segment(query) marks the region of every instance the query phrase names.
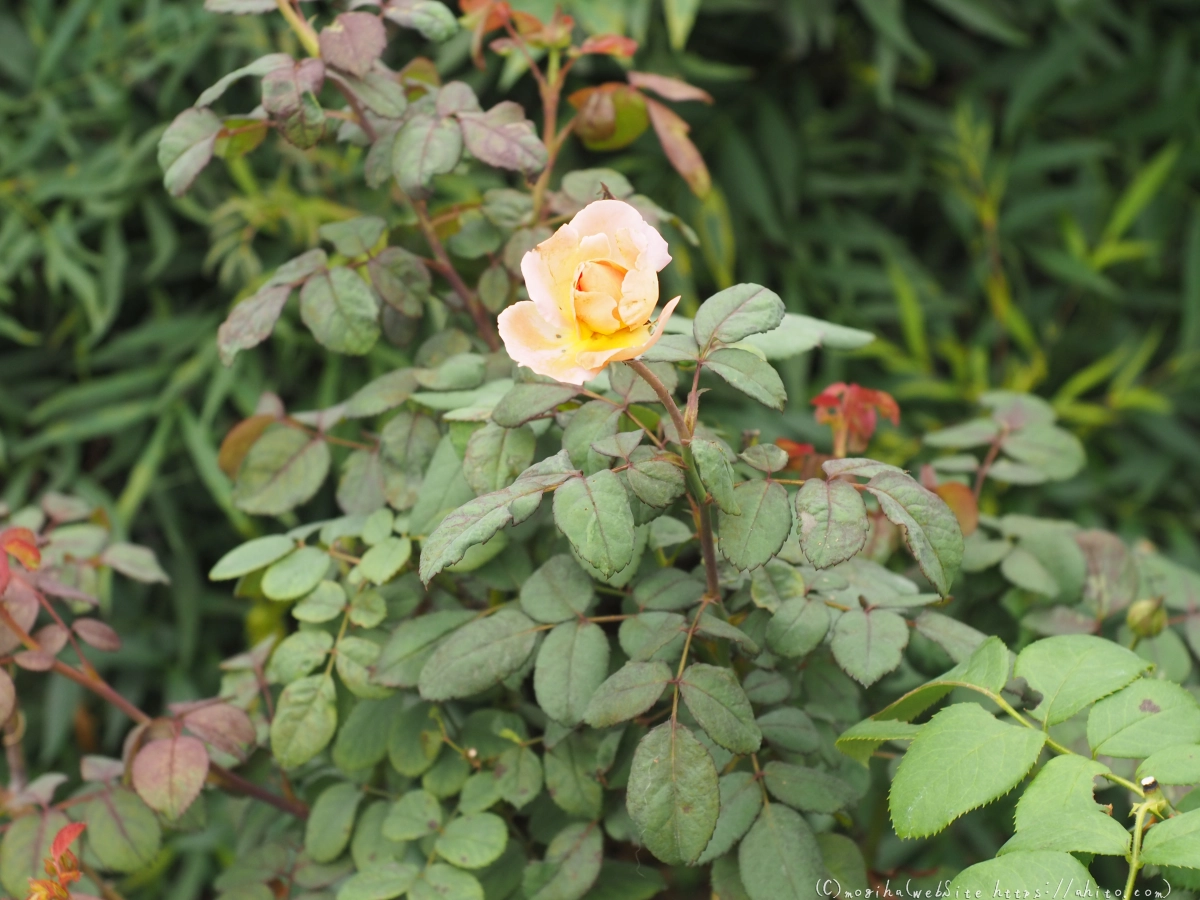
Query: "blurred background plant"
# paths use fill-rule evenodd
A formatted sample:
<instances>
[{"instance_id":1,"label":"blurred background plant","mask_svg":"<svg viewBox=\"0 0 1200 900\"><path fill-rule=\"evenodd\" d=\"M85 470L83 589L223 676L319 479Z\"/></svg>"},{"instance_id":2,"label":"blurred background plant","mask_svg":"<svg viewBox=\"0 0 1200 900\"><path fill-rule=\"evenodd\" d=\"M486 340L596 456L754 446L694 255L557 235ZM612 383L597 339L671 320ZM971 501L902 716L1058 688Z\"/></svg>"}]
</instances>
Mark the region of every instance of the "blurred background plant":
<instances>
[{"instance_id":1,"label":"blurred background plant","mask_svg":"<svg viewBox=\"0 0 1200 900\"><path fill-rule=\"evenodd\" d=\"M590 126L562 147L560 169L610 166L679 221L662 224L676 260L664 273L664 296L682 293L687 314L715 289L746 280L774 287L790 308L879 334L862 351L817 353L780 363L791 403L782 417L765 418L727 394L708 405L727 425L830 447L806 400L831 381L852 381L891 392L904 418L876 435L876 455L911 468L926 458L919 435L970 418L989 389L1029 390L1049 400L1058 423L1084 442L1087 464L1079 473L1032 491L992 478L981 486L981 509L1065 518L1156 543L1180 560L1200 564L1200 391L1200 212L1189 186L1194 172L1195 30L1172 3L822 2L579 0L562 5L586 34L623 33L640 42L635 69L686 78L715 101L671 103L671 120L609 59L579 61L563 104ZM232 299L250 295L277 264L317 244L319 226L369 212L386 197L363 187L355 158L331 147L302 152L281 141L210 168L183 199L166 198L153 156L164 125L221 76L271 51L302 52L278 17L212 15L198 4L132 0L33 0L0 13L0 456L4 501L15 511L54 490L84 496L115 537L155 547L172 586L99 583L126 646L108 659L109 676L127 695L153 704L210 695L217 687L216 661L279 626L276 606L241 604L203 579L217 557L261 527L234 506L218 450L230 425L253 414L264 391L279 394L291 409L325 408L404 359L382 343L365 361L324 354L305 330L283 318L269 344L223 368L212 338ZM125 726L59 678L31 708L26 749L38 766L74 769L79 748L114 751ZM466 80L488 105L507 96L537 110L537 89L520 54L486 54L484 69L473 67L471 27L435 45L408 31L395 45L406 59L425 53L443 79ZM171 897L198 897L219 842L171 845L154 878L170 873ZM676 141L687 123L707 169ZM257 87L234 83L229 94L249 110ZM553 2L513 3L549 21ZM334 508L332 489L315 500L315 515ZM166 897L152 876L140 887ZM479 202L464 183L462 205Z\"/></svg>"}]
</instances>

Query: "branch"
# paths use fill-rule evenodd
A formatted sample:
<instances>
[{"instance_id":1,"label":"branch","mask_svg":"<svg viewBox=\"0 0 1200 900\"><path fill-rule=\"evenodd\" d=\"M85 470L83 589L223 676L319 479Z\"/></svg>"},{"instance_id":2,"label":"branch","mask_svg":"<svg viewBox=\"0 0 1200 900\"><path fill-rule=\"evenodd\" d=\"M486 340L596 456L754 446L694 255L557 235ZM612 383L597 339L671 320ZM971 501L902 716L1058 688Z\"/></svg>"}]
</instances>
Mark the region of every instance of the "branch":
<instances>
[{"instance_id":1,"label":"branch","mask_svg":"<svg viewBox=\"0 0 1200 900\"><path fill-rule=\"evenodd\" d=\"M438 268L462 301L472 317L481 336L492 352L500 349L501 343L493 321L474 293L465 283L452 264L431 220L424 200L409 199L416 213L422 230L438 264Z\"/></svg>"}]
</instances>

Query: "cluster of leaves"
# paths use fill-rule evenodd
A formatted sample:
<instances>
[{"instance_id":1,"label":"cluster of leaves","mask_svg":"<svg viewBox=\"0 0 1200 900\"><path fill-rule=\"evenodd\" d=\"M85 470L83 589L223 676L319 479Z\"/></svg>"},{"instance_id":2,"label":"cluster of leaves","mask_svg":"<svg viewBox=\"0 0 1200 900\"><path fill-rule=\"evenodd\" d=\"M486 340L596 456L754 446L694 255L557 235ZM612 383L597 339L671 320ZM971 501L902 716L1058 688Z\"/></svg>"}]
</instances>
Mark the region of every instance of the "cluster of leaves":
<instances>
[{"instance_id":1,"label":"cluster of leaves","mask_svg":"<svg viewBox=\"0 0 1200 900\"><path fill-rule=\"evenodd\" d=\"M77 869L48 843L58 825L85 821L83 890L112 895L103 873L136 872L124 889L156 891L177 847L209 846L233 813L235 860L214 884L222 898L649 897L666 887L730 898L808 897L826 877L859 892L906 868L931 884L1000 849L998 859L962 871L956 888L1037 887L1060 877L1120 882L1113 858L1190 885L1196 712L1190 698L1199 593L1195 573L1104 531L1034 516L1048 510L1097 526L1120 509L1123 536L1170 536L1186 554L1194 443L1170 408L1189 409L1196 335L1195 287L1168 235L1184 233L1177 183L1188 167L1162 114L1127 134L1103 124L1108 79L1176 110L1186 48L1155 54L1161 14L963 4L801 5L710 19L698 4L666 2L662 40L644 2L514 10L491 0L462 3L464 30L433 0L351 4L315 29L298 3L209 0L221 12L282 12L292 34L272 39L264 16L179 25L200 55L216 33L237 34L215 84L169 128L159 150L176 208L213 227L210 261L240 297L223 326L157 301L156 320L74 360L93 385L65 394L40 377L62 356L40 350L5 365L15 390L0 408L15 445L3 604L30 641L8 628L22 713L10 710L8 736L79 701L40 703L39 670L112 703L136 725L121 753L79 760L81 785L56 802L62 775L12 785L0 871L7 892L74 890ZM580 390L514 369L496 342L492 316L521 294L519 258L552 228L604 193L628 200L673 240L663 290L685 294L684 307L641 370L618 365ZM262 533L253 516L277 516L284 532L250 540L221 559L210 576L231 581L259 644L222 664L221 683L169 691L155 720L121 697L116 635L94 618L55 619L91 601L121 616L133 599L108 573L165 581L154 557L124 541L147 498L168 544L181 625L195 633L198 608L197 547ZM138 200L128 179L90 195L38 193L40 209L67 198L44 239L49 287L81 303L71 327L93 344L114 328L144 258L194 274L162 237L160 197ZM144 217L153 255L82 248L128 210ZM815 421L803 411L815 359L824 383L847 380L843 350L905 403L905 433L891 395L840 382L817 395ZM495 80L506 91L528 73L543 107L541 133L515 102L479 103ZM40 52L62 61L89 4L79 2ZM769 289L735 284L737 270L780 289L787 306L888 333L885 339L789 311ZM1090 797L1095 776L1114 784L1115 817L1133 800L1134 837ZM182 508L155 478L166 464L200 487ZM25 205L7 219L0 240L34 253ZM1032 776L1013 826L1004 802L952 822ZM837 36L837 65L796 64L794 53ZM1138 501L1171 511L1154 522L1110 499L1136 483ZM1160 332L1125 310L1125 294L1151 297ZM34 510L25 498L80 479L86 502L51 494ZM240 192L223 204L218 173L196 174L219 158ZM221 805L200 790L204 780L256 799ZM880 833L890 787L895 835L939 837L902 844ZM979 400L987 417L935 431L968 403ZM415 56L416 35L446 41L433 63ZM233 406L237 422L218 451L209 434ZM35 297L27 265L3 301ZM50 252L69 227L67 253L93 284ZM1083 122L1100 122L1095 141L1063 140ZM683 183L646 151L651 131ZM886 742L917 740L897 768ZM166 45L154 65L195 65ZM211 107L244 101L252 112L220 117ZM631 149L603 170L589 153ZM105 742L115 748L128 724L114 716ZM855 58L864 36L875 39L874 64ZM999 138L989 129L987 108L1005 111ZM1178 274L1187 304L1164 299ZM882 417L874 461L860 459ZM284 308L297 290L301 328ZM565 94L567 71L590 84ZM129 56L118 40L89 45ZM169 839L205 827L205 841ZM1154 774L1163 793L1132 783ZM456 73L471 55L485 71Z\"/></svg>"}]
</instances>

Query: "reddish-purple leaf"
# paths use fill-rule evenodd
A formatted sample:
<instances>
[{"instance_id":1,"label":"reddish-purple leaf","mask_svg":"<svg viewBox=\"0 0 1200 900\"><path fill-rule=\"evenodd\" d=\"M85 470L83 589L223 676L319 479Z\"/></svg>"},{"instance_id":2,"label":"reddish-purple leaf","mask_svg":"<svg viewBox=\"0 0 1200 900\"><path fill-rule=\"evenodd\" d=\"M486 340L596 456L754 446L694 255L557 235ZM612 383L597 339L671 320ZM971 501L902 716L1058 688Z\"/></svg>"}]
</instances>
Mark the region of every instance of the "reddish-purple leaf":
<instances>
[{"instance_id":1,"label":"reddish-purple leaf","mask_svg":"<svg viewBox=\"0 0 1200 900\"><path fill-rule=\"evenodd\" d=\"M546 164L548 158L546 149L534 129L533 123L526 119L522 107L513 101L502 101L485 113L473 112L459 112L458 117L467 149L478 159L490 165L530 173L541 170Z\"/></svg>"},{"instance_id":2,"label":"reddish-purple leaf","mask_svg":"<svg viewBox=\"0 0 1200 900\"><path fill-rule=\"evenodd\" d=\"M121 639L114 629L105 623L93 618L76 619L72 624L72 628L79 637L88 645L103 652L115 652L121 648Z\"/></svg>"},{"instance_id":3,"label":"reddish-purple leaf","mask_svg":"<svg viewBox=\"0 0 1200 900\"><path fill-rule=\"evenodd\" d=\"M59 523L75 521L86 518L91 514L93 508L92 504L80 498L52 491L43 495L40 506L52 520Z\"/></svg>"},{"instance_id":4,"label":"reddish-purple leaf","mask_svg":"<svg viewBox=\"0 0 1200 900\"><path fill-rule=\"evenodd\" d=\"M325 64L319 59L306 59L292 66L283 66L268 73L262 78L262 102L265 109L274 116L286 118L300 111L304 94L308 93L317 94L325 81Z\"/></svg>"},{"instance_id":5,"label":"reddish-purple leaf","mask_svg":"<svg viewBox=\"0 0 1200 900\"><path fill-rule=\"evenodd\" d=\"M85 755L80 761L80 773L82 780L86 782L97 783L109 782L123 777L125 768L124 763L120 760L94 755Z\"/></svg>"},{"instance_id":6,"label":"reddish-purple leaf","mask_svg":"<svg viewBox=\"0 0 1200 900\"><path fill-rule=\"evenodd\" d=\"M180 736L151 741L140 750L134 759L131 768L133 786L146 804L172 820L178 819L198 796L208 773L209 757L202 741L194 737Z\"/></svg>"},{"instance_id":7,"label":"reddish-purple leaf","mask_svg":"<svg viewBox=\"0 0 1200 900\"><path fill-rule=\"evenodd\" d=\"M652 91L665 99L673 101L699 101L710 104L714 101L712 96L705 91L679 79L662 75L635 71L627 73L629 82L637 87Z\"/></svg>"},{"instance_id":8,"label":"reddish-purple leaf","mask_svg":"<svg viewBox=\"0 0 1200 900\"><path fill-rule=\"evenodd\" d=\"M58 773L46 773L33 780L20 791L15 793L8 801L8 807L13 808L37 804L45 807L50 804L57 789L68 780L68 776Z\"/></svg>"},{"instance_id":9,"label":"reddish-purple leaf","mask_svg":"<svg viewBox=\"0 0 1200 900\"><path fill-rule=\"evenodd\" d=\"M14 662L22 668L33 671L47 671L53 667L56 656L67 643L68 632L65 628L57 624L50 624L40 629L32 636L39 646L39 650L28 650L17 653L14 657Z\"/></svg>"},{"instance_id":10,"label":"reddish-purple leaf","mask_svg":"<svg viewBox=\"0 0 1200 900\"><path fill-rule=\"evenodd\" d=\"M7 671L0 667L0 722L6 722L11 716L15 708L16 702L15 686Z\"/></svg>"},{"instance_id":11,"label":"reddish-purple leaf","mask_svg":"<svg viewBox=\"0 0 1200 900\"><path fill-rule=\"evenodd\" d=\"M374 61L380 57L386 45L386 32L379 17L370 13L358 12L348 12L340 15L328 26L321 31L319 38L321 57L330 65L362 78L366 75Z\"/></svg>"},{"instance_id":12,"label":"reddish-purple leaf","mask_svg":"<svg viewBox=\"0 0 1200 900\"><path fill-rule=\"evenodd\" d=\"M93 607L98 605L97 598L71 585L65 584L43 572L38 572L34 581L36 588L47 595L84 603Z\"/></svg>"},{"instance_id":13,"label":"reddish-purple leaf","mask_svg":"<svg viewBox=\"0 0 1200 900\"><path fill-rule=\"evenodd\" d=\"M249 298L236 305L218 330L218 349L222 362L227 366L231 365L238 352L255 347L270 336L292 291L291 285L268 285Z\"/></svg>"},{"instance_id":14,"label":"reddish-purple leaf","mask_svg":"<svg viewBox=\"0 0 1200 900\"><path fill-rule=\"evenodd\" d=\"M442 87L437 94L436 111L442 117L464 112L480 112L481 108L477 97L473 89L465 83L460 81L453 81Z\"/></svg>"},{"instance_id":15,"label":"reddish-purple leaf","mask_svg":"<svg viewBox=\"0 0 1200 900\"><path fill-rule=\"evenodd\" d=\"M688 136L690 128L685 121L665 105L647 98L646 103L650 119L668 160L687 182L693 193L700 197L706 196L711 188L711 177L702 157Z\"/></svg>"},{"instance_id":16,"label":"reddish-purple leaf","mask_svg":"<svg viewBox=\"0 0 1200 900\"><path fill-rule=\"evenodd\" d=\"M183 713L183 725L192 733L219 751L244 761L256 745L257 735L253 723L243 710L225 703L206 703Z\"/></svg>"},{"instance_id":17,"label":"reddish-purple leaf","mask_svg":"<svg viewBox=\"0 0 1200 900\"><path fill-rule=\"evenodd\" d=\"M21 575L14 575L3 592L3 602L9 614L26 634L37 619L39 606L36 594L27 581ZM0 622L0 654L6 654L21 645L20 637L4 624Z\"/></svg>"}]
</instances>

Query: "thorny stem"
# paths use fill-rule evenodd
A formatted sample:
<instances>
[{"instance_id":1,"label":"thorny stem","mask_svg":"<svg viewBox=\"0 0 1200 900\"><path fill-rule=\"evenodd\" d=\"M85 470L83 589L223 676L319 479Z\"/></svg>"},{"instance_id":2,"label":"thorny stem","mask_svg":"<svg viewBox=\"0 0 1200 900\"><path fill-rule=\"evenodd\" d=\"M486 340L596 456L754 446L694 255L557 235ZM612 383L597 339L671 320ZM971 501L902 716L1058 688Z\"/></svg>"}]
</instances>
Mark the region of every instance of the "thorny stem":
<instances>
[{"instance_id":1,"label":"thorny stem","mask_svg":"<svg viewBox=\"0 0 1200 900\"><path fill-rule=\"evenodd\" d=\"M700 480L694 457L691 450L692 431L667 387L643 361L636 359L625 361L653 390L666 409L676 430L687 472L689 486L693 494L698 529L706 575L706 595L713 603L720 599L720 588L711 512L706 503L707 492ZM694 405L693 397L689 397L689 413Z\"/></svg>"},{"instance_id":2,"label":"thorny stem","mask_svg":"<svg viewBox=\"0 0 1200 900\"><path fill-rule=\"evenodd\" d=\"M461 300L474 321L481 336L491 351L497 351L501 345L494 323L474 293L465 283L451 262L431 220L424 200L411 199L410 202L417 215L423 233L437 262L437 269L445 277Z\"/></svg>"},{"instance_id":3,"label":"thorny stem","mask_svg":"<svg viewBox=\"0 0 1200 900\"><path fill-rule=\"evenodd\" d=\"M977 473L973 489L973 493L976 503L979 501L986 477L997 457L1002 443L1008 432L1008 428L1003 428L993 441Z\"/></svg>"},{"instance_id":4,"label":"thorny stem","mask_svg":"<svg viewBox=\"0 0 1200 900\"><path fill-rule=\"evenodd\" d=\"M94 671L84 671L55 658L51 670L89 690L118 709L138 725L150 724L154 719L123 696ZM308 808L302 803L281 797L268 789L252 782L215 763L210 763L209 771L221 787L229 792L243 794L260 800L299 818L307 818ZM0 621L15 634L24 646L31 650L40 651L41 647L16 621L4 604L0 604Z\"/></svg>"},{"instance_id":5,"label":"thorny stem","mask_svg":"<svg viewBox=\"0 0 1200 900\"><path fill-rule=\"evenodd\" d=\"M276 4L280 12L300 41L307 53L313 57L320 57L319 41L313 28L300 14L297 8L288 0L276 0Z\"/></svg>"},{"instance_id":6,"label":"thorny stem","mask_svg":"<svg viewBox=\"0 0 1200 900\"><path fill-rule=\"evenodd\" d=\"M1127 898L1131 897L1136 878L1142 865L1140 858L1143 831L1148 810L1146 804L1139 804L1136 811L1132 840L1132 851L1130 859L1130 868L1122 897Z\"/></svg>"}]
</instances>

